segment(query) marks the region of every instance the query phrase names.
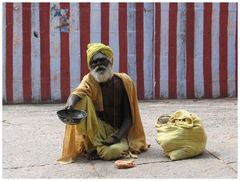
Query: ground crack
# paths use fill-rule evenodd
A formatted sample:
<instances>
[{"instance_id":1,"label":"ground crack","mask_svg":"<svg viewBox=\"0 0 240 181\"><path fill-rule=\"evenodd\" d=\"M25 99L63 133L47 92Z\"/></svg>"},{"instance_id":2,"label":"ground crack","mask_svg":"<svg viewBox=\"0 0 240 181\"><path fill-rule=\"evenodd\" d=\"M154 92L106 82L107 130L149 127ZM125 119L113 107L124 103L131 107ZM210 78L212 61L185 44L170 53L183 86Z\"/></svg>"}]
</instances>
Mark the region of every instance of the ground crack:
<instances>
[{"instance_id":1,"label":"ground crack","mask_svg":"<svg viewBox=\"0 0 240 181\"><path fill-rule=\"evenodd\" d=\"M169 160L170 161L156 161L148 162L138 163L135 165L140 165L151 164L158 163L162 163L173 162Z\"/></svg>"},{"instance_id":2,"label":"ground crack","mask_svg":"<svg viewBox=\"0 0 240 181\"><path fill-rule=\"evenodd\" d=\"M13 167L8 168L6 167L2 169L15 169L28 168L38 167L42 167L52 165L59 165L57 164L43 164L41 165L31 165L27 166L23 167L25 166Z\"/></svg>"},{"instance_id":3,"label":"ground crack","mask_svg":"<svg viewBox=\"0 0 240 181\"><path fill-rule=\"evenodd\" d=\"M236 170L232 167L228 164L235 163L235 161L229 162L227 162L217 156L213 153L208 150L206 150L208 153L217 159L225 164L230 168L233 170L237 173L237 170Z\"/></svg>"}]
</instances>

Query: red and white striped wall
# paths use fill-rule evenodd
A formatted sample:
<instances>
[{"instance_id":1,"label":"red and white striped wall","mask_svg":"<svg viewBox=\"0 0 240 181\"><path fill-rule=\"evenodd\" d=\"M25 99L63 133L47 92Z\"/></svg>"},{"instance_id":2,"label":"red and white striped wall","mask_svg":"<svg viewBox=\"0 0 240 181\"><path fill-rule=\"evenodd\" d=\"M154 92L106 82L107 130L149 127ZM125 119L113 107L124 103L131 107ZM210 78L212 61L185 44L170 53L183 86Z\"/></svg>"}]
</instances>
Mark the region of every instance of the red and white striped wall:
<instances>
[{"instance_id":1,"label":"red and white striped wall","mask_svg":"<svg viewBox=\"0 0 240 181\"><path fill-rule=\"evenodd\" d=\"M128 73L134 81L137 89L139 99L184 98L204 98L233 97L237 96L237 3L3 3L3 101L7 103L52 102L65 101L70 93L80 82L82 78L88 71L86 56L86 47L89 42L102 42L111 46L115 54L114 71ZM63 24L63 18L67 19L67 24Z\"/></svg>"}]
</instances>

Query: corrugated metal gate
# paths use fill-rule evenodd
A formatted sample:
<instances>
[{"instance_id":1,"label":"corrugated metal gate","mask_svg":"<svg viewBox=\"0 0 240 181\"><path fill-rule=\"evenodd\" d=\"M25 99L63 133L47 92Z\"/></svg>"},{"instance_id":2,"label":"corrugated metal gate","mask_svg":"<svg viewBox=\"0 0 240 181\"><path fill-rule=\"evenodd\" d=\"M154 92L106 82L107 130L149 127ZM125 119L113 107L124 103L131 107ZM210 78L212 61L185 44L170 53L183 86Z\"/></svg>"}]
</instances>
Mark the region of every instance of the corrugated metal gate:
<instances>
[{"instance_id":1,"label":"corrugated metal gate","mask_svg":"<svg viewBox=\"0 0 240 181\"><path fill-rule=\"evenodd\" d=\"M86 60L86 45L90 42L102 42L109 45L113 48L115 55L114 71L128 73L135 82L139 99L184 98L223 97L236 96L237 90L237 3L3 3L3 103L9 103L65 101L71 90L79 84L81 79L88 71Z\"/></svg>"}]
</instances>

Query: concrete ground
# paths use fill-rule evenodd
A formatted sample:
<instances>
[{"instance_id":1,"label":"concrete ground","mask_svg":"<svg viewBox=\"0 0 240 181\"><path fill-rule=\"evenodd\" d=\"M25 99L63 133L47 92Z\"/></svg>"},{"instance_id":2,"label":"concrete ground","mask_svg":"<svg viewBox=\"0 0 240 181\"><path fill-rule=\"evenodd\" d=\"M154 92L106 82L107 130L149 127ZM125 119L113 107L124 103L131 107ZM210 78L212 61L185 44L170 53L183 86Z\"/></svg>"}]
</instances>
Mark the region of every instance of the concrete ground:
<instances>
[{"instance_id":1,"label":"concrete ground","mask_svg":"<svg viewBox=\"0 0 240 181\"><path fill-rule=\"evenodd\" d=\"M43 104L21 105L3 105L3 114L2 127L3 133L2 146L3 150L2 159L2 174L3 178L238 178L238 166L237 149L238 138L237 128L238 124L237 117L237 98L229 98L225 99L192 100L173 100L149 101L140 102L140 111L145 129L147 140L152 146L148 151L141 154L135 161L136 167L129 169L118 169L113 166L114 161L103 161L99 160L93 161L87 161L85 157L81 157L74 163L66 165L59 165L56 161L62 151L62 147L64 124L57 119L56 111L63 108L64 104ZM163 151L155 140L156 136L156 131L154 125L156 120L160 115L173 112L179 109L185 109L196 114L202 118L203 122L208 138L206 149L203 154L194 158L177 161L171 161L164 155Z\"/></svg>"}]
</instances>

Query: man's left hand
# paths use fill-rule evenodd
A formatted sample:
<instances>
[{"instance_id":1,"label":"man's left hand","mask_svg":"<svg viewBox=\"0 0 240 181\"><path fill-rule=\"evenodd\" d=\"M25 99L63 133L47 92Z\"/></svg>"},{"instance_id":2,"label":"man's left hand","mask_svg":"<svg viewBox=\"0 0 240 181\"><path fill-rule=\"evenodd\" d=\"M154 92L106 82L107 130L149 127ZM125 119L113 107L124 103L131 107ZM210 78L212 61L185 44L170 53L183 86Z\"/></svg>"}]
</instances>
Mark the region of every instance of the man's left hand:
<instances>
[{"instance_id":1,"label":"man's left hand","mask_svg":"<svg viewBox=\"0 0 240 181\"><path fill-rule=\"evenodd\" d=\"M110 136L112 137L108 137L107 139L102 142L102 144L106 145L107 146L111 146L109 145L115 144L121 141L116 137L114 136Z\"/></svg>"}]
</instances>

